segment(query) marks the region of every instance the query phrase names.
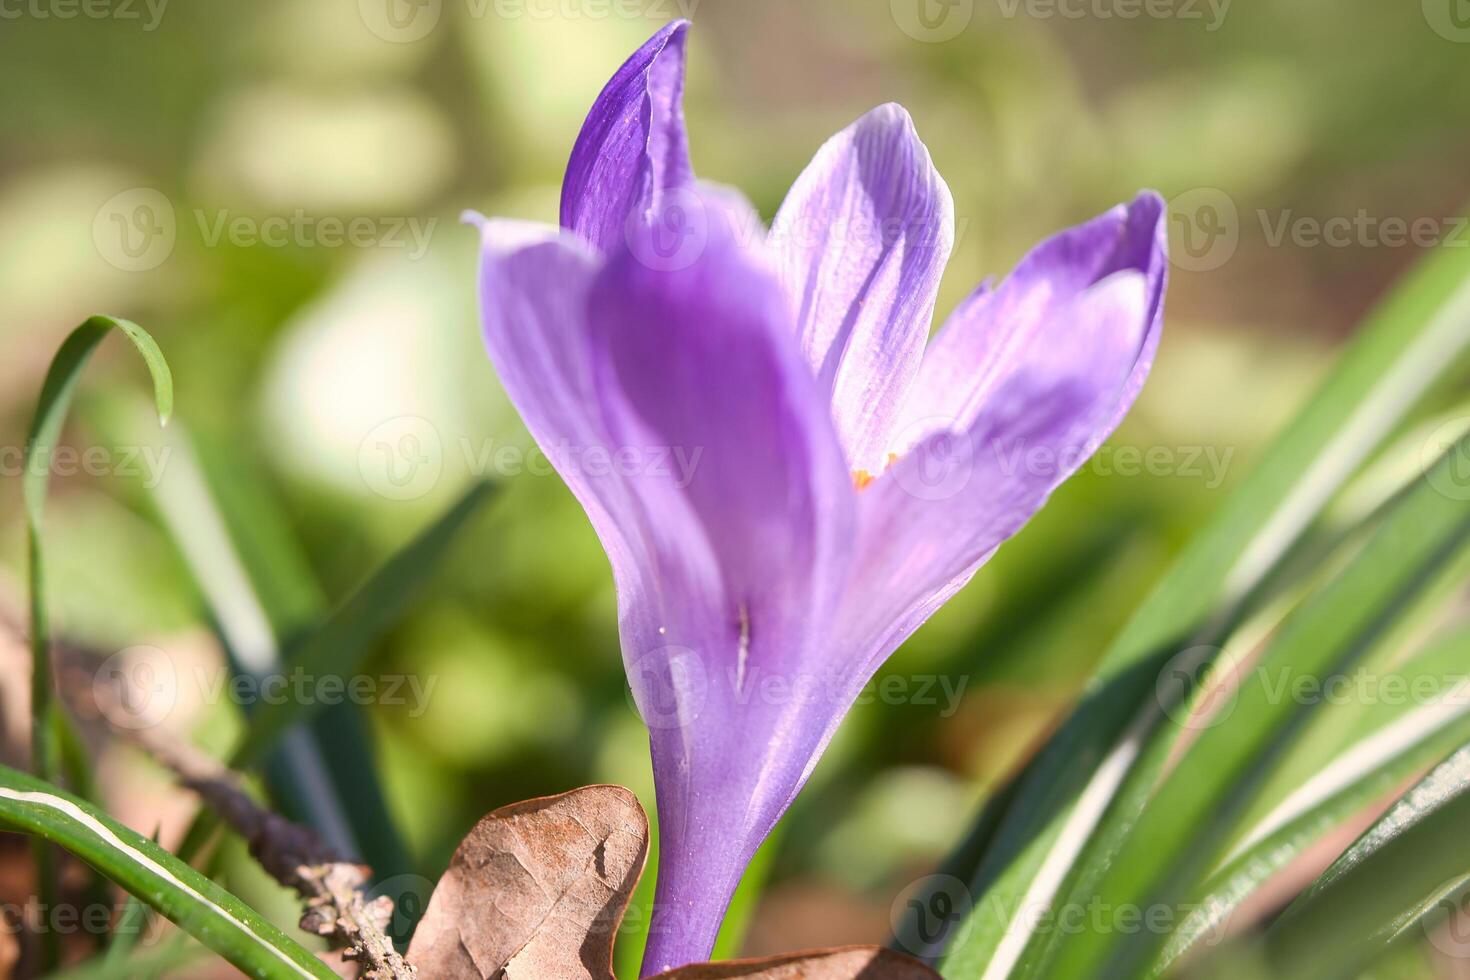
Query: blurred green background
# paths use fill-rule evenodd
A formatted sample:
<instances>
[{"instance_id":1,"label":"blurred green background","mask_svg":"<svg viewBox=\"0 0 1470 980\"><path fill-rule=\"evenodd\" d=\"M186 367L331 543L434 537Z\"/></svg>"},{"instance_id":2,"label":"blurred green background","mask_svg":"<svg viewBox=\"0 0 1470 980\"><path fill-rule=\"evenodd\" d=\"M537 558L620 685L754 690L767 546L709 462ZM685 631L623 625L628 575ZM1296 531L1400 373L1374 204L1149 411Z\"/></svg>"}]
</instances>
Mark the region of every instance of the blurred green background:
<instances>
[{"instance_id":1,"label":"blurred green background","mask_svg":"<svg viewBox=\"0 0 1470 980\"><path fill-rule=\"evenodd\" d=\"M365 733L409 854L395 871L437 874L462 832L491 807L595 781L623 782L650 798L646 741L622 682L609 569L588 524L558 479L518 465L530 442L480 350L475 302L475 234L457 223L461 208L554 221L562 168L587 107L620 61L672 15L693 16L687 112L695 165L703 176L744 188L767 218L822 140L877 103L903 102L955 194L959 241L940 299L941 316L984 276L1004 273L1037 239L1153 186L1175 201L1176 260L1163 347L1149 387L1114 442L887 665L785 822L747 943L752 952L884 938L893 900L959 836L978 804L1072 700L1107 639L1320 373L1364 311L1423 250L1380 223L1429 219L1434 239L1459 236L1470 141L1470 34L1427 2L1260 0L1223 7L1178 0L1169 16L1124 18L1124 2L925 1L926 19L913 0L428 0L201 0L71 7L65 0L26 0L0 9L0 447L11 478L46 364L67 330L93 311L130 317L156 334L176 373L179 422L202 448L219 490L279 514L285 534L245 521L242 537L269 537L274 562L258 583L284 615L340 599L480 475L503 481L364 668L372 678L412 677L421 685L364 707ZM105 347L69 442L102 450L98 465L54 478L50 525L58 628L103 653L151 643L178 663L218 663L208 607L161 519L152 464L120 417L146 382L123 344ZM238 706L187 684L173 722L216 745L238 724ZM125 756L103 774L119 813L148 833L160 818ZM24 561L18 478L2 483L4 592L18 597ZM1313 222L1354 221L1344 239L1313 242Z\"/></svg>"}]
</instances>

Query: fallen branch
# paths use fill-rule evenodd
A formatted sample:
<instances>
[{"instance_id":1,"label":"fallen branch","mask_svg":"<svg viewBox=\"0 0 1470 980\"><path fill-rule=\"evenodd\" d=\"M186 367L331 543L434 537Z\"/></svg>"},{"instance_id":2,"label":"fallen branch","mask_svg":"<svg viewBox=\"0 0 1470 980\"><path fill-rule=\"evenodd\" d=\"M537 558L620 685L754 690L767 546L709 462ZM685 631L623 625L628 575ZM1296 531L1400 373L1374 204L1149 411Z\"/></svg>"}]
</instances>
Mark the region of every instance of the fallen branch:
<instances>
[{"instance_id":1,"label":"fallen branch","mask_svg":"<svg viewBox=\"0 0 1470 980\"><path fill-rule=\"evenodd\" d=\"M216 759L184 741L172 739L155 728L132 729L112 724L107 706L99 703L112 689L92 683L92 675L78 664L69 665L78 682L59 685L75 707L105 723L114 736L136 746L169 771L248 842L250 852L273 879L297 892L307 904L300 928L327 939L335 948L343 949L343 959L360 964L362 980L415 980L418 971L397 952L385 931L395 910L392 900L384 895L370 901L363 893L370 870L337 854L310 829L291 822L259 805L245 790L240 776ZM78 692L89 692L90 698L77 697Z\"/></svg>"}]
</instances>

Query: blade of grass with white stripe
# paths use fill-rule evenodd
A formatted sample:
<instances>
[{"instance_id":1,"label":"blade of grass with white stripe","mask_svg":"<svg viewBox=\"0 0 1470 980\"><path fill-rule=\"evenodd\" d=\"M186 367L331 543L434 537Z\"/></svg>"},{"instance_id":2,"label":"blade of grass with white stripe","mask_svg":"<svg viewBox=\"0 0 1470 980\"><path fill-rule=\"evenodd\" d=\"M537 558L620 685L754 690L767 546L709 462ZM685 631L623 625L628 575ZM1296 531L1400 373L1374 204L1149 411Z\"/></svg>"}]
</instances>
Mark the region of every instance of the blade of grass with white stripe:
<instances>
[{"instance_id":1,"label":"blade of grass with white stripe","mask_svg":"<svg viewBox=\"0 0 1470 980\"><path fill-rule=\"evenodd\" d=\"M1401 679L1400 690L1436 692L1429 697L1415 696L1407 705L1385 702L1375 705L1367 720L1366 733L1278 805L1234 847L1221 868L1210 877L1202 898L1194 902L1186 920L1170 936L1166 950L1154 966L1153 975L1161 974L1200 943L1216 939L1241 904L1262 886L1353 815L1374 804L1455 748L1470 741L1470 630L1463 630L1443 640L1392 675Z\"/></svg>"},{"instance_id":2,"label":"blade of grass with white stripe","mask_svg":"<svg viewBox=\"0 0 1470 980\"><path fill-rule=\"evenodd\" d=\"M57 780L67 745L75 744L65 715L54 706L50 657L51 635L42 544L45 509L52 455L84 370L98 343L115 328L131 341L149 369L154 389L154 405L160 425L166 424L173 405L172 375L160 348L148 333L131 321L94 315L72 331L58 350L44 380L27 442L22 487L27 533L30 612L32 753L32 769L46 779ZM53 853L43 845L35 848L39 895L44 904L54 904L56 885ZM60 956L60 941L54 932L46 932L42 945L43 967L55 966ZM77 767L77 783L90 783L84 763Z\"/></svg>"},{"instance_id":3,"label":"blade of grass with white stripe","mask_svg":"<svg viewBox=\"0 0 1470 980\"><path fill-rule=\"evenodd\" d=\"M1338 976L1371 960L1390 942L1423 925L1425 937L1444 911L1442 899L1459 894L1470 874L1470 783L1470 749L1467 745L1440 764L1385 814L1276 922L1266 936L1266 956L1282 977Z\"/></svg>"},{"instance_id":4,"label":"blade of grass with white stripe","mask_svg":"<svg viewBox=\"0 0 1470 980\"><path fill-rule=\"evenodd\" d=\"M1099 901L1107 908L1174 909L1220 860L1261 789L1317 706L1259 681L1273 672L1321 681L1351 669L1414 602L1421 588L1470 548L1470 512L1458 491L1470 491L1470 468L1462 467L1470 441L1459 443L1402 495L1343 573L1289 617L1249 678L1236 692L1227 722L1205 729L1135 819L1103 828L1120 841L1100 873L1066 895L1067 903ZM1063 937L1048 949L1044 967L1048 977L1130 976L1145 972L1162 950L1166 935L1160 930L1095 929ZM1154 750L1168 734L1147 746L1149 763L1163 767Z\"/></svg>"},{"instance_id":5,"label":"blade of grass with white stripe","mask_svg":"<svg viewBox=\"0 0 1470 980\"><path fill-rule=\"evenodd\" d=\"M48 784L8 768L0 767L0 824L9 830L40 836L63 847L142 900L250 977L266 980L308 978L335 980L335 974L322 962L235 897L141 835L117 823L88 804Z\"/></svg>"},{"instance_id":6,"label":"blade of grass with white stripe","mask_svg":"<svg viewBox=\"0 0 1470 980\"><path fill-rule=\"evenodd\" d=\"M947 976L993 980L1009 975L1031 938L1036 918L1015 914L1019 909L1048 907L1137 758L1142 740L1159 722L1154 678L1175 649L1213 640L1338 489L1435 384L1453 370L1470 345L1470 254L1443 248L1426 260L1366 323L1329 376L1204 531L1197 536L1106 653L1079 706L1024 773L973 876L974 910L959 926L943 964Z\"/></svg>"}]
</instances>

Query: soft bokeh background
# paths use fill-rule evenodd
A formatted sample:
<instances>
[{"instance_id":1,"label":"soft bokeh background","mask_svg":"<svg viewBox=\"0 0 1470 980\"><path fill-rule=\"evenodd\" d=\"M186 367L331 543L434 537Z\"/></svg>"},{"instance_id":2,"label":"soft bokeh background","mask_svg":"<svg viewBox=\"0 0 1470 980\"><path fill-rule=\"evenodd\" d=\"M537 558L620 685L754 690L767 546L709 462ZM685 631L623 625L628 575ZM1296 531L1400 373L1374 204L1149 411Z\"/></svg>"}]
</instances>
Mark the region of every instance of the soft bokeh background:
<instances>
[{"instance_id":1,"label":"soft bokeh background","mask_svg":"<svg viewBox=\"0 0 1470 980\"><path fill-rule=\"evenodd\" d=\"M1442 3L1306 0L1161 4L1175 16L1123 18L1129 1L925 0L555 0L205 0L73 8L61 0L27 0L0 19L0 428L5 587L13 597L24 572L17 455L46 363L65 332L93 311L129 316L155 332L176 372L179 423L200 445L219 489L278 516L236 530L271 538L277 566L262 576L278 608L308 610L337 601L480 474L504 481L364 670L433 685L362 709L387 802L409 848L392 870L434 875L471 822L496 805L602 780L649 790L645 740L621 679L609 571L589 526L559 480L515 465L529 441L479 349L474 290L475 235L456 221L461 208L553 221L563 164L587 107L620 60L672 15L693 16L687 108L695 164L704 176L743 187L768 219L820 141L880 101L904 103L954 192L960 240L940 298L941 315L986 275L1004 273L1035 240L1152 186L1179 203L1170 231L1179 246L1162 353L1145 395L1111 446L884 668L784 825L746 947L753 951L884 938L893 900L957 838L978 804L1065 708L1121 620L1315 381L1362 315L1422 250L1365 228L1368 221L1432 219L1432 238L1458 234L1470 147L1470 38ZM70 441L106 453L91 473L56 477L51 522L58 621L69 636L103 652L151 643L180 665L217 661L209 611L163 520L139 434L128 401L146 385L124 344L105 346ZM134 758L105 771L119 810L147 833L158 823ZM197 738L221 746L238 724L238 706L217 697L182 714ZM1310 221L1354 220L1345 241L1313 243ZM355 221L356 242L331 227Z\"/></svg>"}]
</instances>

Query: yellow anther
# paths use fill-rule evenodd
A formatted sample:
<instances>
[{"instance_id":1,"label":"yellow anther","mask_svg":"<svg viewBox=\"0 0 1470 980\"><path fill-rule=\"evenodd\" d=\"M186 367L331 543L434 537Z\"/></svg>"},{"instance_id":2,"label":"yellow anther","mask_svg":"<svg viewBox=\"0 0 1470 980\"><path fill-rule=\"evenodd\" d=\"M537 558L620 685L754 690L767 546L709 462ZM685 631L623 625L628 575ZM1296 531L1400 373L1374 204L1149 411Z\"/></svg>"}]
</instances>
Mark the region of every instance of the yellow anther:
<instances>
[{"instance_id":1,"label":"yellow anther","mask_svg":"<svg viewBox=\"0 0 1470 980\"><path fill-rule=\"evenodd\" d=\"M860 491L865 489L878 478L875 475L864 469L853 471L853 478L855 489ZM888 453L885 465L885 470L899 459L899 455L895 453Z\"/></svg>"}]
</instances>

